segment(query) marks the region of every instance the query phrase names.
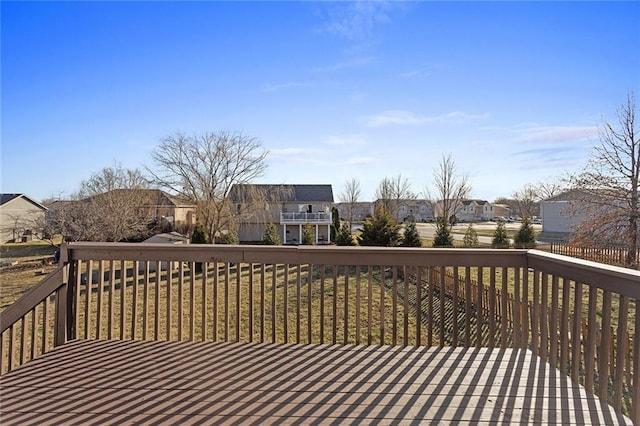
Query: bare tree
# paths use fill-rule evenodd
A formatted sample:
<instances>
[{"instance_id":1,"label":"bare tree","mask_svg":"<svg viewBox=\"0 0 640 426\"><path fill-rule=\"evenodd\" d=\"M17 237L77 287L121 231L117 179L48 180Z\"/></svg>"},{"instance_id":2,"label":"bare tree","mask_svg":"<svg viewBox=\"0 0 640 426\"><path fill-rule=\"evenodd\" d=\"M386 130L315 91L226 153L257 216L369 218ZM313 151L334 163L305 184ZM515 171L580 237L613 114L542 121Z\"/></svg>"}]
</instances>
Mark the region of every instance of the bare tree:
<instances>
[{"instance_id":1,"label":"bare tree","mask_svg":"<svg viewBox=\"0 0 640 426\"><path fill-rule=\"evenodd\" d=\"M343 192L340 194L339 198L342 202L346 204L347 210L347 219L350 227L352 225L354 216L354 211L357 204L361 197L361 188L360 181L356 178L350 178L345 183Z\"/></svg>"},{"instance_id":2,"label":"bare tree","mask_svg":"<svg viewBox=\"0 0 640 426\"><path fill-rule=\"evenodd\" d=\"M544 181L538 182L535 186L540 200L545 200L554 197L558 195L566 190L566 184L561 180L563 179L555 178L548 181Z\"/></svg>"},{"instance_id":3,"label":"bare tree","mask_svg":"<svg viewBox=\"0 0 640 426\"><path fill-rule=\"evenodd\" d=\"M427 198L434 199L434 201L439 207L439 216L445 218L451 226L451 219L458 211L463 200L469 198L471 191L471 186L466 175L457 175L456 164L450 154L443 154L438 166L434 171L434 188L435 196L431 196L427 189Z\"/></svg>"},{"instance_id":4,"label":"bare tree","mask_svg":"<svg viewBox=\"0 0 640 426\"><path fill-rule=\"evenodd\" d=\"M228 200L228 195L233 185L247 183L263 174L267 166L266 159L268 152L264 150L258 140L240 133L222 131L217 133L209 132L190 136L180 133L161 139L161 144L151 153L155 166L147 169L156 184L186 198L197 206L196 215L199 221L205 225L211 241L215 240L216 234L234 225L234 211Z\"/></svg>"},{"instance_id":5,"label":"bare tree","mask_svg":"<svg viewBox=\"0 0 640 426\"><path fill-rule=\"evenodd\" d=\"M639 242L638 221L640 217L639 196L640 166L640 141L635 121L636 107L634 94L629 92L626 103L617 109L617 123L613 124L604 120L599 129L599 143L594 146L587 164L581 173L571 177L571 182L579 200L573 204L578 208L583 219L574 229L577 238L592 241L606 239L610 241L624 242L627 247L626 264L630 267L637 266L636 254Z\"/></svg>"},{"instance_id":6,"label":"bare tree","mask_svg":"<svg viewBox=\"0 0 640 426\"><path fill-rule=\"evenodd\" d=\"M77 202L72 205L68 205L58 213L67 216L73 217L77 227L75 237L85 240L110 241L137 240L147 235L150 222L149 212L146 207L153 204L152 194L148 190L150 185L139 169L126 169L116 162L113 166L104 168L81 183L79 192L76 196Z\"/></svg>"},{"instance_id":7,"label":"bare tree","mask_svg":"<svg viewBox=\"0 0 640 426\"><path fill-rule=\"evenodd\" d=\"M524 218L530 218L535 215L539 208L540 193L537 187L531 184L526 184L519 190L513 192L512 197L515 202L517 213Z\"/></svg>"},{"instance_id":8,"label":"bare tree","mask_svg":"<svg viewBox=\"0 0 640 426\"><path fill-rule=\"evenodd\" d=\"M396 177L384 177L376 190L375 196L379 203L381 203L381 208L392 215L396 221L401 219L398 216L400 204L401 200L410 199L414 199L418 196L412 192L410 183L406 177L402 177L399 173Z\"/></svg>"}]
</instances>

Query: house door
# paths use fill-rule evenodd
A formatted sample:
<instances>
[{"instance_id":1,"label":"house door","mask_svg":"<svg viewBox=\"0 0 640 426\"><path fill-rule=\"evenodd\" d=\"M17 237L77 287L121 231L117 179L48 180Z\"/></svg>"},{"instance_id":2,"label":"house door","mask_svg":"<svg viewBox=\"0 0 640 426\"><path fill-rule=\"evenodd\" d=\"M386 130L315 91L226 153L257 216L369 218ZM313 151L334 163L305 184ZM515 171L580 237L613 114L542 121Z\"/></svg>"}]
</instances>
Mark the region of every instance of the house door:
<instances>
[{"instance_id":1,"label":"house door","mask_svg":"<svg viewBox=\"0 0 640 426\"><path fill-rule=\"evenodd\" d=\"M312 213L312 205L308 205L307 213Z\"/></svg>"}]
</instances>

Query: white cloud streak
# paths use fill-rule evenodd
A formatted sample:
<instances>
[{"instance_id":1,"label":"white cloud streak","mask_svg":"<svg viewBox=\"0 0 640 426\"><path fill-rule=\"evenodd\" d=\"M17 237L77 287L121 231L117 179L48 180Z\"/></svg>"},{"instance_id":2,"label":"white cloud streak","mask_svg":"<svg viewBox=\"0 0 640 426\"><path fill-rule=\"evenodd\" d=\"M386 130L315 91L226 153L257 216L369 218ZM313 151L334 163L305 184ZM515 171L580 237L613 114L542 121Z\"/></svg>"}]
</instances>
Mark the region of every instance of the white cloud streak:
<instances>
[{"instance_id":1,"label":"white cloud streak","mask_svg":"<svg viewBox=\"0 0 640 426\"><path fill-rule=\"evenodd\" d=\"M404 110L390 110L378 114L366 117L363 120L365 126L370 127L378 127L392 125L417 125L433 123L466 123L466 122L483 120L489 117L489 113L471 114L458 111L448 113L436 116L424 116L418 115L413 112Z\"/></svg>"}]
</instances>

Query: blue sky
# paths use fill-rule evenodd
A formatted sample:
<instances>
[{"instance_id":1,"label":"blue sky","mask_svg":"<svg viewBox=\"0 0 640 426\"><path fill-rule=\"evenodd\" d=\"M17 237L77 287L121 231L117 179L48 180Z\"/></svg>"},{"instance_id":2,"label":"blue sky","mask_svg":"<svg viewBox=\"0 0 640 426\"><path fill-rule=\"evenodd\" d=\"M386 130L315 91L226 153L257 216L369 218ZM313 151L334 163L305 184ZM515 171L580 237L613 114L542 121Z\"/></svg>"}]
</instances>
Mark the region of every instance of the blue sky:
<instances>
[{"instance_id":1,"label":"blue sky","mask_svg":"<svg viewBox=\"0 0 640 426\"><path fill-rule=\"evenodd\" d=\"M177 132L236 131L258 138L270 152L268 172L259 183L332 183L336 202L346 180L356 177L361 183L364 199L371 200L381 179L401 174L410 180L415 193L432 186L433 172L443 154L451 154L461 172L469 177L474 197L490 200L509 195L528 183L550 180L584 165L603 117L611 120L630 90L640 96L640 2L40 2L1 2L1 138L1 192L23 192L37 199L72 195L84 179L117 161L130 169L152 164L150 154L161 138Z\"/></svg>"}]
</instances>

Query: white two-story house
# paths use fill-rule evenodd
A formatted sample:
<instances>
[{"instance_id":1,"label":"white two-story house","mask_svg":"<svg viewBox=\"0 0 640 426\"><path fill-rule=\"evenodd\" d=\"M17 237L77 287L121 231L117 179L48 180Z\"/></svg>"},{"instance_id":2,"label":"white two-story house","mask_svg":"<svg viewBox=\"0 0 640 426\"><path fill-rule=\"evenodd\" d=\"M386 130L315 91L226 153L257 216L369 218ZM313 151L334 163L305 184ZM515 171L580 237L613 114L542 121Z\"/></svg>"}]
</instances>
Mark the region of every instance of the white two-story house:
<instances>
[{"instance_id":1,"label":"white two-story house","mask_svg":"<svg viewBox=\"0 0 640 426\"><path fill-rule=\"evenodd\" d=\"M293 185L261 184L239 184L233 186L229 194L229 198L237 215L237 231L240 242L257 242L261 240L268 224L273 223L278 228L283 244L298 244L302 241L303 226L308 224L313 227L315 244L330 244L332 217L331 210L334 200L331 184L314 185L310 184Z\"/></svg>"}]
</instances>

